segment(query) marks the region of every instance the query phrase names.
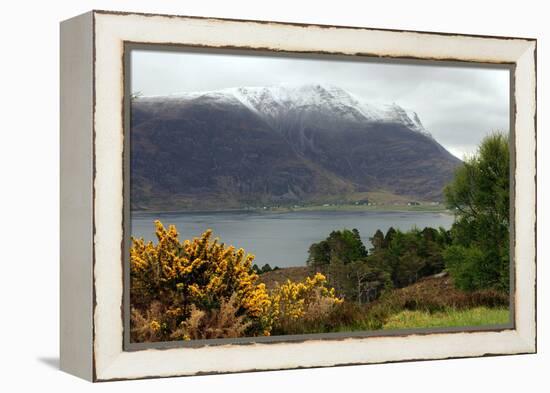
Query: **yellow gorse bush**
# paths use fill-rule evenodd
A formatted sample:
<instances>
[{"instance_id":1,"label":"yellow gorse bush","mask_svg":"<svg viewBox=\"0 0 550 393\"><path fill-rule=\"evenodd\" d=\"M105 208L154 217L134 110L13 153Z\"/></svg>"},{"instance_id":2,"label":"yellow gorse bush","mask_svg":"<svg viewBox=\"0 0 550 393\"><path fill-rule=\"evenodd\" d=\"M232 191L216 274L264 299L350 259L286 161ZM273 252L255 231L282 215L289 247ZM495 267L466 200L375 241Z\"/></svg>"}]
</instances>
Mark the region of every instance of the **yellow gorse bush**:
<instances>
[{"instance_id":1,"label":"yellow gorse bush","mask_svg":"<svg viewBox=\"0 0 550 393\"><path fill-rule=\"evenodd\" d=\"M169 300L173 303L168 312L186 318L192 304L208 309L217 307L221 300L229 298L233 293L237 293L237 300L243 312L253 318L260 319L270 307L270 300L264 284L258 282L258 276L251 268L254 256L232 246L227 247L216 239L212 240L212 230L207 230L201 237L179 242L177 229L173 225L166 229L160 221L155 221L157 244L133 238L130 253L132 286L133 294L148 302L156 298L161 301Z\"/></svg>"},{"instance_id":2,"label":"yellow gorse bush","mask_svg":"<svg viewBox=\"0 0 550 393\"><path fill-rule=\"evenodd\" d=\"M157 244L132 237L132 246L130 250L131 298L133 322L148 323L148 326L136 326L133 331L147 332L148 338L153 337L158 340L169 339L173 333L182 327L190 316L192 310L201 310L209 313L219 309L225 300L232 298L239 317L243 316L247 319L248 335L269 335L277 322L289 319L297 319L305 315L309 305L321 296L331 304L337 304L342 301L336 297L333 289L326 288L326 278L319 273L303 282L296 283L289 281L279 286L269 293L252 268L253 255L212 238L212 230L207 230L199 237L189 240L179 241L177 229L172 225L166 229L158 219L155 223ZM153 315L148 309L154 303L156 320L149 321L145 315ZM134 336L135 340L139 341L140 337Z\"/></svg>"},{"instance_id":3,"label":"yellow gorse bush","mask_svg":"<svg viewBox=\"0 0 550 393\"><path fill-rule=\"evenodd\" d=\"M316 273L312 278L308 277L302 282L293 282L288 280L283 284L276 287L271 294L271 319L275 325L298 320L304 317L308 312L312 311L311 308L319 304L321 298L326 306L332 306L340 304L344 301L336 296L334 288L326 288L327 281L326 277L320 273Z\"/></svg>"}]
</instances>

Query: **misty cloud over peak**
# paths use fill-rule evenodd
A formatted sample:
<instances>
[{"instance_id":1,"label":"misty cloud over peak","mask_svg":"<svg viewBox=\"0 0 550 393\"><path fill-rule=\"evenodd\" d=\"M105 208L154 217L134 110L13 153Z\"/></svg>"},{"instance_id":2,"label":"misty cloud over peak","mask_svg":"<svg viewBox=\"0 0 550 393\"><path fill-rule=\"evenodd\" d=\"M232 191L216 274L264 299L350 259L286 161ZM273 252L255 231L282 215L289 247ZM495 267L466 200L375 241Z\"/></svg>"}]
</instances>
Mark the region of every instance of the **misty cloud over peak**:
<instances>
[{"instance_id":1,"label":"misty cloud over peak","mask_svg":"<svg viewBox=\"0 0 550 393\"><path fill-rule=\"evenodd\" d=\"M359 101L377 108L393 103L400 108L414 109L423 127L448 150L460 158L475 151L483 137L494 131L508 132L510 112L510 74L508 69L483 67L392 63L368 60L363 61L322 58L314 58L190 52L171 52L137 50L132 52L132 92L139 92L145 96L212 92L243 88L250 92L254 90L277 86L281 89L314 89L318 86L333 95L340 89Z\"/></svg>"}]
</instances>

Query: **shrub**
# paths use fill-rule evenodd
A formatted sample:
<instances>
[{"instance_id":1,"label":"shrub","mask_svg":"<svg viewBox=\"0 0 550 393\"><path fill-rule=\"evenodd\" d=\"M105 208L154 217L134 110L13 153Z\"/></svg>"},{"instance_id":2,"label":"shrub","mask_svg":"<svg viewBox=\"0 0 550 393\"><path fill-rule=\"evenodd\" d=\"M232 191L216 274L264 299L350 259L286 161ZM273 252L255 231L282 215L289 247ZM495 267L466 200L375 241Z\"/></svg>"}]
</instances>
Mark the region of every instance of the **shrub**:
<instances>
[{"instance_id":1,"label":"shrub","mask_svg":"<svg viewBox=\"0 0 550 393\"><path fill-rule=\"evenodd\" d=\"M342 331L367 330L373 330L378 328L381 326L375 326L369 323L369 316L367 313L367 307L354 302L344 302L337 305L330 312L325 321L326 330L327 332Z\"/></svg>"},{"instance_id":2,"label":"shrub","mask_svg":"<svg viewBox=\"0 0 550 393\"><path fill-rule=\"evenodd\" d=\"M131 339L135 342L150 342L163 341L166 337L166 330L165 311L163 305L159 302L155 300L148 309L142 312L134 308L131 309Z\"/></svg>"},{"instance_id":3,"label":"shrub","mask_svg":"<svg viewBox=\"0 0 550 393\"><path fill-rule=\"evenodd\" d=\"M133 238L130 253L131 271L131 339L135 342L145 342L184 339L197 339L268 335L275 329L281 331L291 325L296 326L303 322L307 324L326 314L334 304L341 302L336 296L333 288L327 288L325 277L321 274L306 278L303 282L288 281L269 293L252 266L253 256L231 246L227 247L217 239L211 240L212 232L208 229L201 237L180 242L175 226L170 226L167 230L159 221L155 221L157 244Z\"/></svg>"},{"instance_id":4,"label":"shrub","mask_svg":"<svg viewBox=\"0 0 550 393\"><path fill-rule=\"evenodd\" d=\"M266 316L271 303L265 285L259 282L258 275L252 271L251 266L254 256L249 254L247 256L242 248L237 250L232 246L227 247L216 239L211 241L212 232L208 230L199 238L179 242L177 229L171 225L167 231L160 221L155 221L157 241L156 245L151 242L145 243L143 239L132 239L133 244L130 252L131 272L131 304L137 310L141 310L141 315L146 314L151 305L160 302L165 312L171 316L168 326L178 326L190 316L193 304L196 308L208 311L220 308L223 301L232 297L240 315L244 315L252 322L248 334L261 334L269 328Z\"/></svg>"},{"instance_id":5,"label":"shrub","mask_svg":"<svg viewBox=\"0 0 550 393\"><path fill-rule=\"evenodd\" d=\"M325 287L327 282L324 275L317 273L312 278L308 277L302 282L295 283L289 280L285 283L276 287L271 294L271 304L270 317L273 322L273 334L298 334L311 329L311 326L315 326L322 322L324 318L328 315L334 306L344 301L336 297L334 289Z\"/></svg>"},{"instance_id":6,"label":"shrub","mask_svg":"<svg viewBox=\"0 0 550 393\"><path fill-rule=\"evenodd\" d=\"M245 335L245 333L252 323L246 320L246 315L238 315L238 309L236 292L231 298L222 300L219 309L208 311L200 310L194 305L191 306L191 310L189 318L181 323L179 328L174 331L170 336L171 339L181 339L185 340L198 339L237 338Z\"/></svg>"}]
</instances>

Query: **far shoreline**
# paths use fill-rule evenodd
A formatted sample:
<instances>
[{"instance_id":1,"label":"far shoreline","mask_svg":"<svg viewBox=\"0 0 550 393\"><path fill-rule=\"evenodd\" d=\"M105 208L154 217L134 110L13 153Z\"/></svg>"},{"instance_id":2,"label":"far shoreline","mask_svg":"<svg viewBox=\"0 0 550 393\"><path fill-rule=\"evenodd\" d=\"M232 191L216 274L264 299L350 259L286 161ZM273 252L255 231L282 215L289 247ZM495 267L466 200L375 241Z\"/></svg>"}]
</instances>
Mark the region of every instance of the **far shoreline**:
<instances>
[{"instance_id":1,"label":"far shoreline","mask_svg":"<svg viewBox=\"0 0 550 393\"><path fill-rule=\"evenodd\" d=\"M354 205L350 204L336 205L326 204L328 205L320 205L289 207L241 208L228 209L218 210L214 209L190 210L184 209L168 210L140 209L130 210L130 214L146 215L163 214L207 214L230 213L246 213L269 214L277 214L307 212L371 212L412 213L439 213L451 215L454 213L443 205L431 205L426 204L416 205L406 205L402 204L396 205Z\"/></svg>"}]
</instances>

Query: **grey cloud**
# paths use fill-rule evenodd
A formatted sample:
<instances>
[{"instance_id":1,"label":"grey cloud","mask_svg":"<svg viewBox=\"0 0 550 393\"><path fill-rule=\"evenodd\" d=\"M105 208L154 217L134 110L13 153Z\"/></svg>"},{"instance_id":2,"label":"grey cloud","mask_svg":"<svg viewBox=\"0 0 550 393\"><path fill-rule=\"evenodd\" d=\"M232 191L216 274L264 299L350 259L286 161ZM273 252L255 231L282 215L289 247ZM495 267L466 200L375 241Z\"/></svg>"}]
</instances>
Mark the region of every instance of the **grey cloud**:
<instances>
[{"instance_id":1,"label":"grey cloud","mask_svg":"<svg viewBox=\"0 0 550 393\"><path fill-rule=\"evenodd\" d=\"M382 63L364 60L360 61L293 58L287 57L178 52L143 51L132 51L132 90L141 92L145 95L161 95L193 91L205 91L240 86L260 86L284 83L325 83L339 86L367 100L383 103L395 103L417 112L425 126L439 142L455 155L471 154L484 136L496 130L507 132L509 128L509 71L505 69L409 64Z\"/></svg>"}]
</instances>

